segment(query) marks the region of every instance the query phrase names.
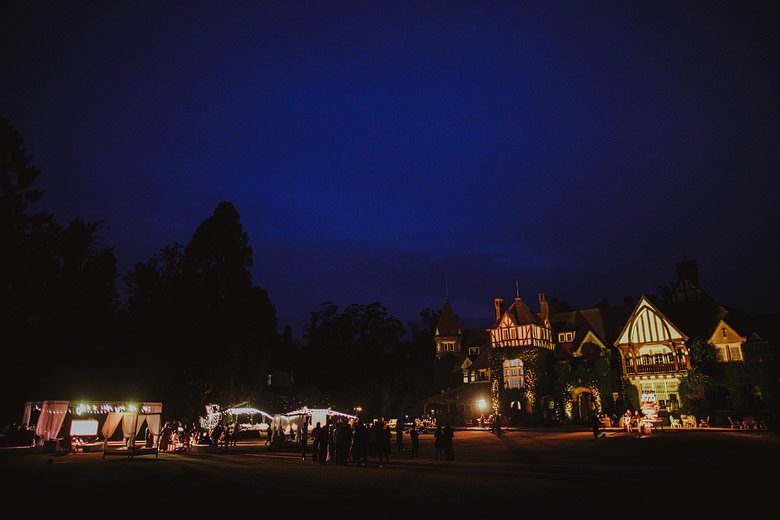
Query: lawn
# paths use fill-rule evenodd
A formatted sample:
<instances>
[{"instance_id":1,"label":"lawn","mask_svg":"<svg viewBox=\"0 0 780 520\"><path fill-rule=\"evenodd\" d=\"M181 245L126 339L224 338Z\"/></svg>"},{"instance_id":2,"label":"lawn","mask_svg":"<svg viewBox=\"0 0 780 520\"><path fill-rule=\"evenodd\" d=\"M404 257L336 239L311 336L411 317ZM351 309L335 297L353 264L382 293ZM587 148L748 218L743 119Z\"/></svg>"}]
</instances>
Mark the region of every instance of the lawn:
<instances>
[{"instance_id":1,"label":"lawn","mask_svg":"<svg viewBox=\"0 0 780 520\"><path fill-rule=\"evenodd\" d=\"M656 516L684 512L719 513L738 507L746 513L774 509L775 475L780 457L780 436L765 432L668 431L641 438L615 431L595 441L589 432L537 431L508 432L500 438L483 431L456 431L456 461L448 462L435 461L431 436L421 436L420 458L412 459L407 452L391 454L391 463L381 468L373 461L366 467L311 464L293 452L269 452L258 442L245 442L223 454L161 454L158 460L152 457L102 459L101 454L79 454L56 457L20 449L0 451L6 495L29 504L58 504L64 509L97 515L109 508L112 517L138 517L138 505L145 505L160 513L259 516L274 510L295 517L306 512L357 511L382 517L412 514L464 513L521 515L530 511L557 513L601 513L612 518L627 509Z\"/></svg>"}]
</instances>

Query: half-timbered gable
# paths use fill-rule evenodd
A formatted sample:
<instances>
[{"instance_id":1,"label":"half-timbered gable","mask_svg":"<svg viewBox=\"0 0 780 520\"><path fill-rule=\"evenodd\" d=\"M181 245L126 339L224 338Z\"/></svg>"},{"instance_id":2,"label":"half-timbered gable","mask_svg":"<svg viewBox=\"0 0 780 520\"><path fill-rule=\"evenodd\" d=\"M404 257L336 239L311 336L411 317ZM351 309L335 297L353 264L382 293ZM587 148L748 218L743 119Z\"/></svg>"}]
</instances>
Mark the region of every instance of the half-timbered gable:
<instances>
[{"instance_id":1,"label":"half-timbered gable","mask_svg":"<svg viewBox=\"0 0 780 520\"><path fill-rule=\"evenodd\" d=\"M662 409L667 408L676 411L679 406L679 388L680 378L691 367L686 345L688 337L659 310L650 300L642 296L614 344L620 351L623 367L623 372L627 379L642 392L653 392Z\"/></svg>"},{"instance_id":2,"label":"half-timbered gable","mask_svg":"<svg viewBox=\"0 0 780 520\"><path fill-rule=\"evenodd\" d=\"M532 313L530 309L523 303L521 298L516 298L513 304L501 315L497 319L490 331L491 339L491 346L495 348L508 347L536 347L553 349L552 331L549 325L549 319L546 315L538 316Z\"/></svg>"}]
</instances>

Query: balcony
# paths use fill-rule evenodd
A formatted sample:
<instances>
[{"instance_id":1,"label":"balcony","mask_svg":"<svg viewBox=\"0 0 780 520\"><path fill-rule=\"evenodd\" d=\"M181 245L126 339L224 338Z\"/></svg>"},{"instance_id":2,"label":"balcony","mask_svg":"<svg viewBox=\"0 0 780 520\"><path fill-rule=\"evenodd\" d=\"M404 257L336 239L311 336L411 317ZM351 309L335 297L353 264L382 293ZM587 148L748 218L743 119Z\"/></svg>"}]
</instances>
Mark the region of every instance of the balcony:
<instances>
[{"instance_id":1,"label":"balcony","mask_svg":"<svg viewBox=\"0 0 780 520\"><path fill-rule=\"evenodd\" d=\"M635 373L641 374L654 373L676 372L680 370L684 370L684 368L678 369L675 363L653 363L649 364L642 364L635 367Z\"/></svg>"}]
</instances>

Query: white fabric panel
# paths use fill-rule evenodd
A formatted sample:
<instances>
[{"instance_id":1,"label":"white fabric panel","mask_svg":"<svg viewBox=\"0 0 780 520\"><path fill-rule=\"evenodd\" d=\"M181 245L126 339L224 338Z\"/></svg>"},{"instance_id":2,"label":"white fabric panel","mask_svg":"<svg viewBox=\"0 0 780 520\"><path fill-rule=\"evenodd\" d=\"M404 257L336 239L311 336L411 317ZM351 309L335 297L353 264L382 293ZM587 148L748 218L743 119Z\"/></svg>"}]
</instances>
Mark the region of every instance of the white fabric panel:
<instances>
[{"instance_id":1,"label":"white fabric panel","mask_svg":"<svg viewBox=\"0 0 780 520\"><path fill-rule=\"evenodd\" d=\"M101 431L105 438L110 438L114 433L117 427L122 419L123 414L120 412L110 412L107 416L106 420Z\"/></svg>"},{"instance_id":2,"label":"white fabric panel","mask_svg":"<svg viewBox=\"0 0 780 520\"><path fill-rule=\"evenodd\" d=\"M46 440L50 440L56 438L61 428L68 410L68 401L44 401L42 406L41 413L36 426L36 434Z\"/></svg>"},{"instance_id":3,"label":"white fabric panel","mask_svg":"<svg viewBox=\"0 0 780 520\"><path fill-rule=\"evenodd\" d=\"M138 418L138 412L125 412L122 418L123 438L128 439L132 436L136 426L136 421Z\"/></svg>"},{"instance_id":4,"label":"white fabric panel","mask_svg":"<svg viewBox=\"0 0 780 520\"><path fill-rule=\"evenodd\" d=\"M22 421L22 425L26 428L30 426L31 413L32 407L32 403L28 401L25 405Z\"/></svg>"},{"instance_id":5,"label":"white fabric panel","mask_svg":"<svg viewBox=\"0 0 780 520\"><path fill-rule=\"evenodd\" d=\"M160 431L161 415L146 415L145 418L149 429L155 436L159 435Z\"/></svg>"}]
</instances>

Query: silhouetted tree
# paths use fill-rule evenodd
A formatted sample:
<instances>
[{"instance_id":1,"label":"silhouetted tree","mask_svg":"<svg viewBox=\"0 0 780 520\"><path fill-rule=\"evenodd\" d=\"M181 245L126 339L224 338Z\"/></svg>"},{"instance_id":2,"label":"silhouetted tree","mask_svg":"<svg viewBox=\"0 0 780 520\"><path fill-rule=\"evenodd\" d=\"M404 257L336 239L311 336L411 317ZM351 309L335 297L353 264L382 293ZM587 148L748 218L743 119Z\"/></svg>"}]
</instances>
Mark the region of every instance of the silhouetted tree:
<instances>
[{"instance_id":1,"label":"silhouetted tree","mask_svg":"<svg viewBox=\"0 0 780 520\"><path fill-rule=\"evenodd\" d=\"M231 403L250 399L261 390L270 355L279 342L275 309L265 290L253 285L250 271L253 261L253 252L240 221L240 216L231 203L223 202L217 206L212 215L201 223L186 246L175 244L164 248L147 262L137 264L125 278L128 295L128 307L137 334L154 343L165 353L162 357L163 379L162 392L172 400L174 413L195 416L205 402Z\"/></svg>"},{"instance_id":2,"label":"silhouetted tree","mask_svg":"<svg viewBox=\"0 0 780 520\"><path fill-rule=\"evenodd\" d=\"M354 401L359 399L366 413L383 414L398 410L409 382L406 367L408 347L403 341L404 329L402 323L388 314L386 310L378 301L367 305L352 304L341 310L333 302L324 302L318 312L312 312L309 323L304 330L305 347L304 354L306 360L302 375L307 383L331 393L336 400L337 405L348 407L354 406Z\"/></svg>"},{"instance_id":3,"label":"silhouetted tree","mask_svg":"<svg viewBox=\"0 0 780 520\"><path fill-rule=\"evenodd\" d=\"M576 310L565 300L552 297L548 299L549 305L550 313L553 314L564 312L571 312Z\"/></svg>"},{"instance_id":4,"label":"silhouetted tree","mask_svg":"<svg viewBox=\"0 0 780 520\"><path fill-rule=\"evenodd\" d=\"M80 354L97 352L98 346L105 350L115 342L109 335L116 327L117 296L115 287L116 265L113 249L102 245L101 222L89 223L75 217L65 229L58 225L53 215L32 210L43 194L35 185L40 173L25 150L22 139L7 119L0 116L0 289L0 342L6 347L0 375L6 383L3 395L3 413L18 409L24 399L72 396L79 384L95 389L108 387L114 382L99 376L85 377L86 369L80 361Z\"/></svg>"}]
</instances>

